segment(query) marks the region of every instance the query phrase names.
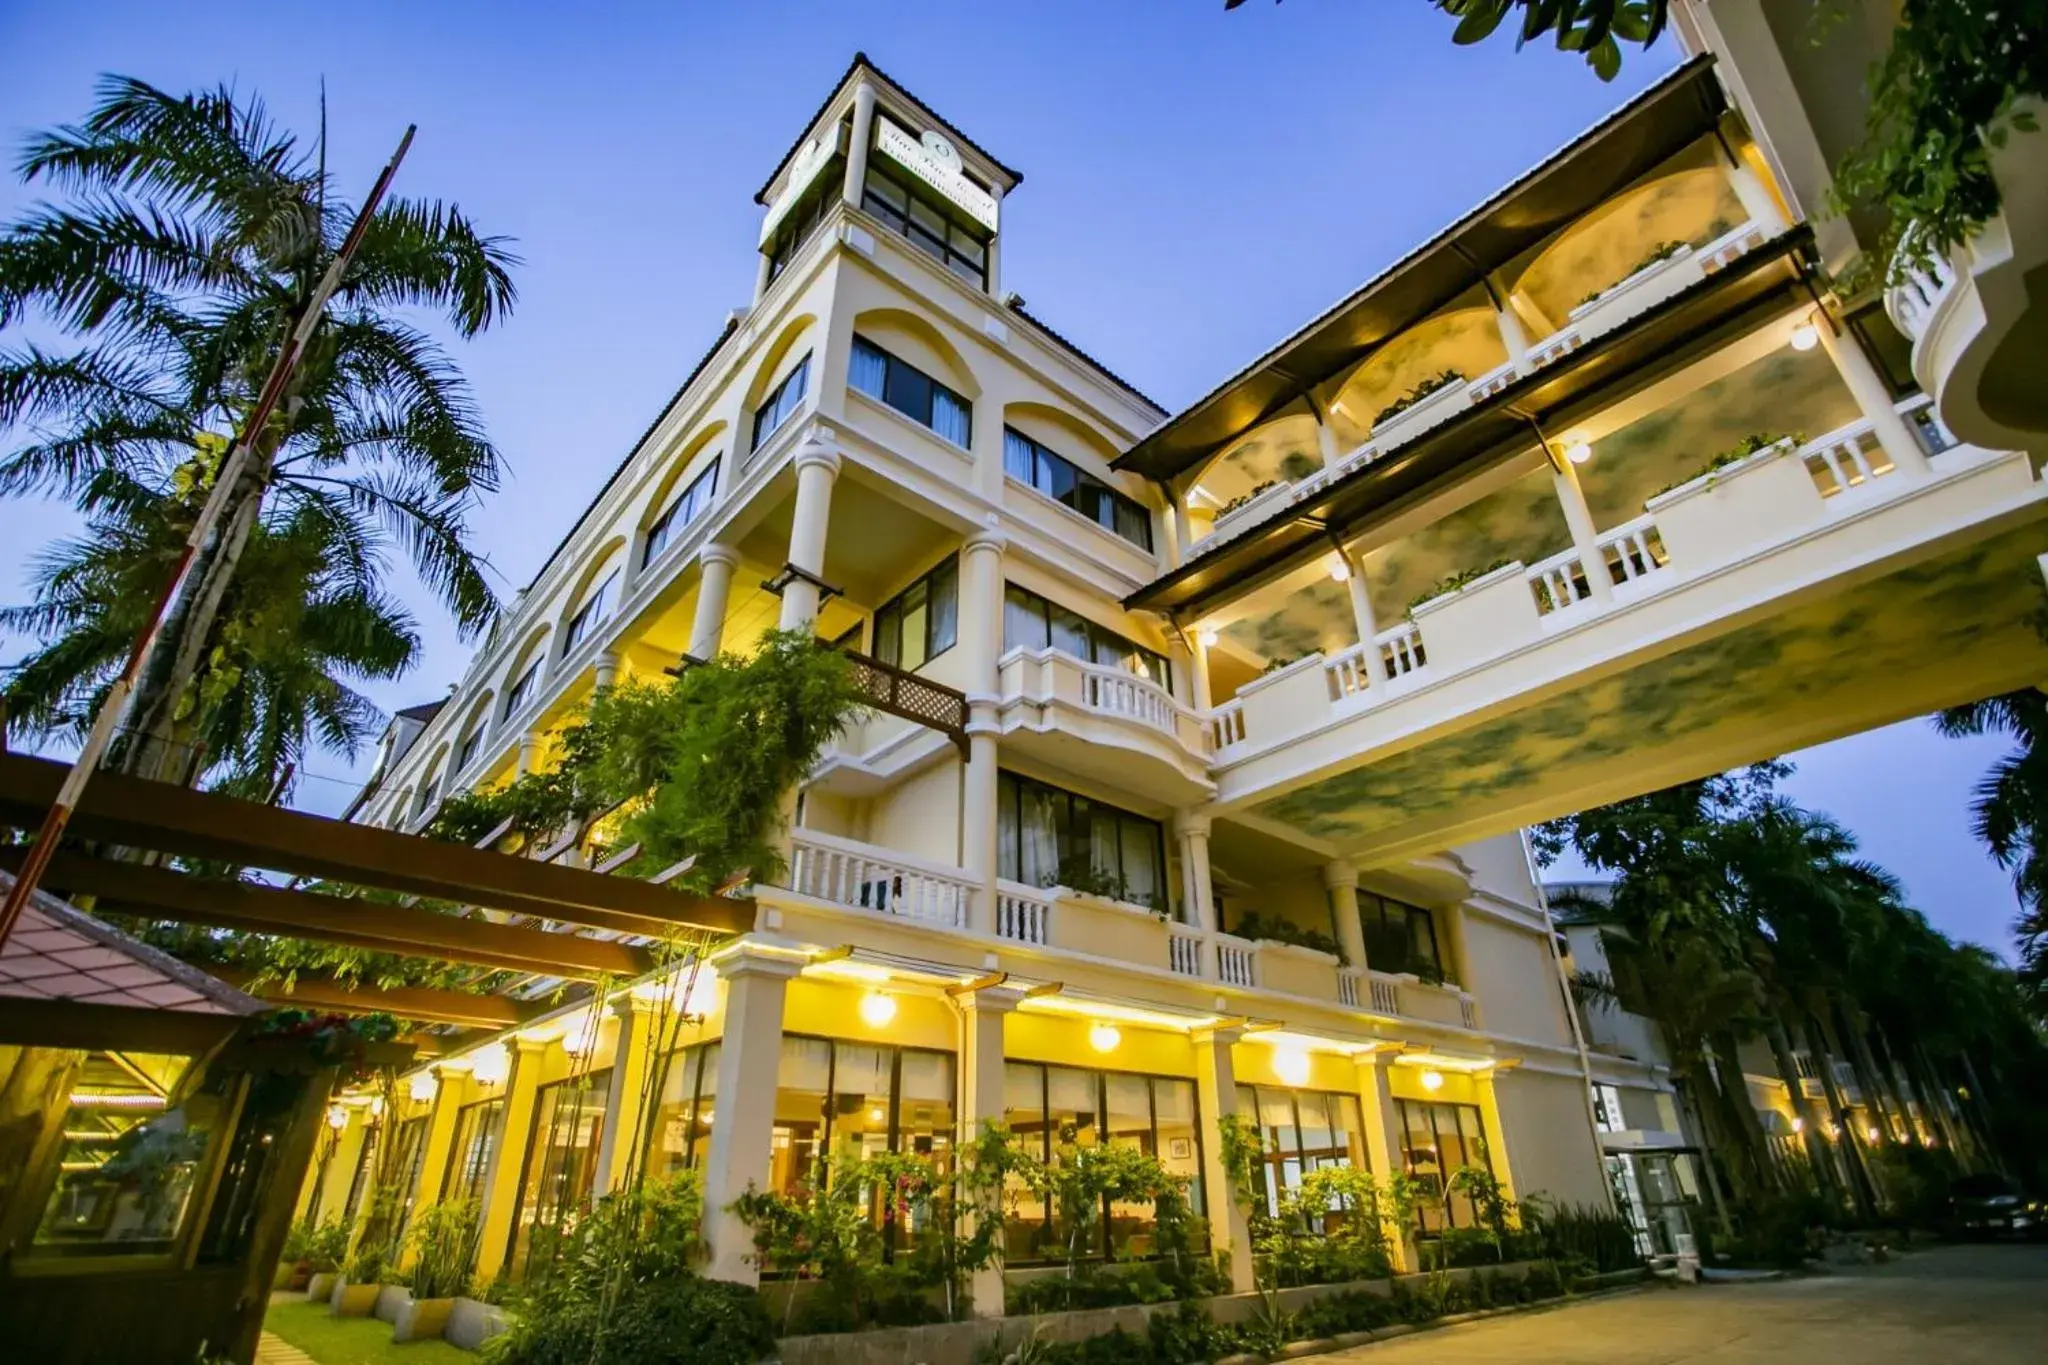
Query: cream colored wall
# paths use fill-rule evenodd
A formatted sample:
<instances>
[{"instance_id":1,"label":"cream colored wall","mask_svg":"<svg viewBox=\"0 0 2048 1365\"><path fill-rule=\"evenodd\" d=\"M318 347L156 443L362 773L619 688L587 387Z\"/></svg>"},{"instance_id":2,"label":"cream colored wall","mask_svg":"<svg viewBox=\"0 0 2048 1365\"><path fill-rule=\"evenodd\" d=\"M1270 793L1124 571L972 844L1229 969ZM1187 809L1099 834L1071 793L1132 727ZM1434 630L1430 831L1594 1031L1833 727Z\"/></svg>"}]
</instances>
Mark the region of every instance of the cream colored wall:
<instances>
[{"instance_id":1,"label":"cream colored wall","mask_svg":"<svg viewBox=\"0 0 2048 1365\"><path fill-rule=\"evenodd\" d=\"M1570 1043L1572 1037L1560 983L1541 935L1502 923L1491 917L1468 910L1464 911L1464 961L1461 965L1461 983L1479 999L1488 1030L1513 1037L1558 1044Z\"/></svg>"},{"instance_id":2,"label":"cream colored wall","mask_svg":"<svg viewBox=\"0 0 2048 1365\"><path fill-rule=\"evenodd\" d=\"M1531 908L1537 904L1535 886L1518 831L1457 847L1454 854L1472 870L1472 887Z\"/></svg>"},{"instance_id":3,"label":"cream colored wall","mask_svg":"<svg viewBox=\"0 0 2048 1365\"><path fill-rule=\"evenodd\" d=\"M961 765L956 757L949 758L907 779L874 798L869 811L868 841L883 847L941 863L957 865L960 845L959 825Z\"/></svg>"},{"instance_id":4,"label":"cream colored wall","mask_svg":"<svg viewBox=\"0 0 2048 1365\"><path fill-rule=\"evenodd\" d=\"M1520 1069L1498 1076L1494 1085L1519 1197L1540 1193L1555 1201L1605 1209L1608 1204L1603 1167L1593 1140L1582 1081L1578 1077Z\"/></svg>"}]
</instances>

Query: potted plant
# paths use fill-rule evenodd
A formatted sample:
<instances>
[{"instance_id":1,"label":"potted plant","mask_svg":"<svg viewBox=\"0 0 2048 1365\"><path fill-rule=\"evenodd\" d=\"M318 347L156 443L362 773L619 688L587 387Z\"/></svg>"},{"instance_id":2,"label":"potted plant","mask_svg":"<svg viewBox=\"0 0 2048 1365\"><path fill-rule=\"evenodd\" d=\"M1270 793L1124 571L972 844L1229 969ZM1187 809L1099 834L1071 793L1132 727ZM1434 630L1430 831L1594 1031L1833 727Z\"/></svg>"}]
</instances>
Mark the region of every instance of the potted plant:
<instances>
[{"instance_id":1,"label":"potted plant","mask_svg":"<svg viewBox=\"0 0 2048 1365\"><path fill-rule=\"evenodd\" d=\"M304 1253L309 1273L305 1288L308 1301L324 1301L330 1297L346 1252L348 1234L347 1227L337 1219L330 1219L310 1230L305 1244Z\"/></svg>"},{"instance_id":2,"label":"potted plant","mask_svg":"<svg viewBox=\"0 0 2048 1365\"><path fill-rule=\"evenodd\" d=\"M291 1226L283 1243L274 1276L273 1291L304 1290L312 1272L307 1250L316 1229L310 1220L301 1219Z\"/></svg>"},{"instance_id":3,"label":"potted plant","mask_svg":"<svg viewBox=\"0 0 2048 1365\"><path fill-rule=\"evenodd\" d=\"M330 1309L334 1316L369 1316L374 1309L381 1287L380 1279L385 1264L385 1248L379 1243L365 1243L349 1256L331 1292Z\"/></svg>"},{"instance_id":4,"label":"potted plant","mask_svg":"<svg viewBox=\"0 0 2048 1365\"><path fill-rule=\"evenodd\" d=\"M394 1323L393 1341L401 1342L440 1337L458 1298L466 1287L477 1246L478 1230L477 1207L474 1201L430 1206L417 1215L406 1239L414 1258L411 1270L411 1298Z\"/></svg>"}]
</instances>

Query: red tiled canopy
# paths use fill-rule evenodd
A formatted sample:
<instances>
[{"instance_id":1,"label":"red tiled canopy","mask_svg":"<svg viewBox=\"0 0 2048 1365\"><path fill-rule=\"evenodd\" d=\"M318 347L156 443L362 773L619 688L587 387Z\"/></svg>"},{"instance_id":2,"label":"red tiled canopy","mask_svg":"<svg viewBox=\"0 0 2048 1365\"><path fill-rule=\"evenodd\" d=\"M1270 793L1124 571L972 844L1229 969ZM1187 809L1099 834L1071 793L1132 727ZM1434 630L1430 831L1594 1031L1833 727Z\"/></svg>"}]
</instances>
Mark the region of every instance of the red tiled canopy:
<instances>
[{"instance_id":1,"label":"red tiled canopy","mask_svg":"<svg viewBox=\"0 0 2048 1365\"><path fill-rule=\"evenodd\" d=\"M166 954L141 943L108 924L38 892L0 950L0 997L65 1001L130 1008L235 1015L255 1014L265 1008L261 1002ZM11 885L12 877L0 872L0 886Z\"/></svg>"}]
</instances>

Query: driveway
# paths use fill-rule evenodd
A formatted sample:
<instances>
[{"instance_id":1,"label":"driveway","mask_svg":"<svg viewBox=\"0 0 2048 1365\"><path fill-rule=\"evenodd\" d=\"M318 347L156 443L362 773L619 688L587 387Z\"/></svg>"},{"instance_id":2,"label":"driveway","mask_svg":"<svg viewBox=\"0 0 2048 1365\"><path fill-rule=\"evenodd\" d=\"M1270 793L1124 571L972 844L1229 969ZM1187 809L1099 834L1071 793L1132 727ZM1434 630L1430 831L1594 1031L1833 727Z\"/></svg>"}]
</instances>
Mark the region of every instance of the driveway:
<instances>
[{"instance_id":1,"label":"driveway","mask_svg":"<svg viewBox=\"0 0 2048 1365\"><path fill-rule=\"evenodd\" d=\"M1468 1362L1541 1362L1554 1365L1779 1365L1791 1362L1854 1365L1937 1362L1941 1365L2039 1365L2048 1359L2048 1246L1995 1245L1948 1247L1920 1251L1890 1263L1776 1282L1648 1290L1545 1311L1489 1319L1318 1358L1369 1365L1462 1365Z\"/></svg>"}]
</instances>

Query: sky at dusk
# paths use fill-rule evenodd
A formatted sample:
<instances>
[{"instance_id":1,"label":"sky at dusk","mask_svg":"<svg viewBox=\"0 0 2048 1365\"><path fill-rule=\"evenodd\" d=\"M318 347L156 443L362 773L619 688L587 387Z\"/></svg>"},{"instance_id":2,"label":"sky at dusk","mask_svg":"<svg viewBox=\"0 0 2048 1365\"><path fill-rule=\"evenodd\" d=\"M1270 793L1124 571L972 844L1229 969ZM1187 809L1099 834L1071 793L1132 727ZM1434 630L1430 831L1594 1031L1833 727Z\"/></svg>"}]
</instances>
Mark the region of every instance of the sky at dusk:
<instances>
[{"instance_id":1,"label":"sky at dusk","mask_svg":"<svg viewBox=\"0 0 2048 1365\"><path fill-rule=\"evenodd\" d=\"M1454 49L1450 22L1421 0L1297 0L1224 14L1220 0L994 3L597 3L146 4L117 0L64 6L0 0L0 132L9 164L25 132L85 115L98 74L118 71L176 91L224 82L263 96L277 120L311 134L325 77L332 166L345 193L360 195L408 122L421 125L398 192L456 200L485 230L517 239L520 302L508 324L454 349L510 470L506 485L476 513L475 536L506 596L524 585L736 307L751 297L759 187L858 49L1026 179L1004 206L1003 282L1052 325L1170 409L1186 403L1582 130L1677 61L1673 46L1629 54L1619 80L1604 86L1571 56L1499 42ZM1944 930L2008 951L2014 894L1969 834L1968 793L2003 745L1946 741L1920 720L1796 755L1792 796L1845 822ZM0 601L24 601L33 555L77 524L63 506L0 503ZM413 588L425 650L409 680L369 692L385 709L442 696L469 656L444 615ZM338 811L363 765L329 753L312 759L299 804ZM34 197L10 176L0 183L0 220L14 218ZM3 640L0 659L18 659L26 642Z\"/></svg>"}]
</instances>

